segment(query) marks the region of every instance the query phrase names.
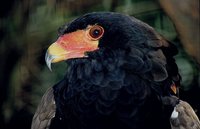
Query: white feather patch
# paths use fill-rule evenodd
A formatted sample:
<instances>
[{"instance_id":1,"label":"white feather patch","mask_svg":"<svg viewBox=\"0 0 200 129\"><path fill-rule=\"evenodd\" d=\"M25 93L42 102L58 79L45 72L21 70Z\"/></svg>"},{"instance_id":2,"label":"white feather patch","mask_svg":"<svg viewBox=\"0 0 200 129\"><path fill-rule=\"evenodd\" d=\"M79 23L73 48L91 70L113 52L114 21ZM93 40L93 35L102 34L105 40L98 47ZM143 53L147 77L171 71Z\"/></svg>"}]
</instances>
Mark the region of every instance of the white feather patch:
<instances>
[{"instance_id":1,"label":"white feather patch","mask_svg":"<svg viewBox=\"0 0 200 129\"><path fill-rule=\"evenodd\" d=\"M176 107L174 107L174 109L171 115L172 120L173 119L177 118L179 114L176 110Z\"/></svg>"}]
</instances>

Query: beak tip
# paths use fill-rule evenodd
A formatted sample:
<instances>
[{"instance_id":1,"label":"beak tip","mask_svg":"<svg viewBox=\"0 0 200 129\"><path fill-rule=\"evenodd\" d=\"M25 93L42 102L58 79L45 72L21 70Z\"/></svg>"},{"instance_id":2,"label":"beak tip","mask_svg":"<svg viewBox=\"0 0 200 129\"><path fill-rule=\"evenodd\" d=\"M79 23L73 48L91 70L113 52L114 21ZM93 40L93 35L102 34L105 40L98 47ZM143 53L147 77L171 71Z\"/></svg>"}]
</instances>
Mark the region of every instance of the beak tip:
<instances>
[{"instance_id":1,"label":"beak tip","mask_svg":"<svg viewBox=\"0 0 200 129\"><path fill-rule=\"evenodd\" d=\"M53 58L54 60L53 56L48 53L48 52L47 50L45 57L46 64L50 71L52 72L51 65Z\"/></svg>"},{"instance_id":2,"label":"beak tip","mask_svg":"<svg viewBox=\"0 0 200 129\"><path fill-rule=\"evenodd\" d=\"M51 62L47 62L47 66L48 68L52 73Z\"/></svg>"}]
</instances>

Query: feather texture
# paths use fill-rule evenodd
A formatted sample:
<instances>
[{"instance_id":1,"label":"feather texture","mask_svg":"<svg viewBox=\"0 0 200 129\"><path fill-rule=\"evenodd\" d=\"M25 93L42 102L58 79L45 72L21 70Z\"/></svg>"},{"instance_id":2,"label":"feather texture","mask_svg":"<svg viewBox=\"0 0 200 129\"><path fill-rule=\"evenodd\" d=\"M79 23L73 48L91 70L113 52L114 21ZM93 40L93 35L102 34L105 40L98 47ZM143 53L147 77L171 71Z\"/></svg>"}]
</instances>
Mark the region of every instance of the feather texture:
<instances>
[{"instance_id":1,"label":"feather texture","mask_svg":"<svg viewBox=\"0 0 200 129\"><path fill-rule=\"evenodd\" d=\"M37 109L33 118L32 123L31 129L49 129L51 122L51 121L55 116L56 107L54 99L53 90L52 88L49 88L43 96L41 101Z\"/></svg>"}]
</instances>

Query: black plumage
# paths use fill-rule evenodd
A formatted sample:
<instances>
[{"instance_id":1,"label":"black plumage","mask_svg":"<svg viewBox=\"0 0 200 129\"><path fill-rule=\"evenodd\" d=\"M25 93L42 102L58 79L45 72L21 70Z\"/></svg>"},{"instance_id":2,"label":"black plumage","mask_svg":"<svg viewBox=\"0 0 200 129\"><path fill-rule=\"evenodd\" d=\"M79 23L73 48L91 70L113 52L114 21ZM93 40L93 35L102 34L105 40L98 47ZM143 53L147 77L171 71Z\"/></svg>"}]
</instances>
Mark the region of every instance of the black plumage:
<instances>
[{"instance_id":1,"label":"black plumage","mask_svg":"<svg viewBox=\"0 0 200 129\"><path fill-rule=\"evenodd\" d=\"M174 106L165 106L162 101L162 97L171 96L173 93L170 87L174 84L179 85L180 78L177 66L173 57L177 52L176 47L161 36L151 27L133 17L117 13L104 13L90 13L76 19L70 23L63 26L59 29L59 36L73 32L86 29L88 25L101 25L104 29L104 33L102 37L99 41L99 49L86 52L87 56L86 58L78 58L68 59L66 62L68 67L64 78L57 84L53 86L53 91L56 107L56 111L51 120L50 118L48 122L51 129L170 129L170 123L169 119ZM35 115L34 120L38 119L37 115ZM33 124L31 128L35 128Z\"/></svg>"}]
</instances>

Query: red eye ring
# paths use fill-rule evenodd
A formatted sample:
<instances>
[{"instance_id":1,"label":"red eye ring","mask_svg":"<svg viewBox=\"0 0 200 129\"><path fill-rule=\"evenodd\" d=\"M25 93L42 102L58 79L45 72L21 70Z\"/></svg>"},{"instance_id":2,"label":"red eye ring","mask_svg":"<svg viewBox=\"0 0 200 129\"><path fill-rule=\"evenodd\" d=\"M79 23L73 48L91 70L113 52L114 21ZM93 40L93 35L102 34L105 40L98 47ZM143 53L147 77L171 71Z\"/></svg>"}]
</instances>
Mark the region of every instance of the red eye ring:
<instances>
[{"instance_id":1,"label":"red eye ring","mask_svg":"<svg viewBox=\"0 0 200 129\"><path fill-rule=\"evenodd\" d=\"M102 27L98 25L96 25L92 26L89 30L89 36L92 40L96 40L100 39L103 35L104 34L104 30L103 27Z\"/></svg>"}]
</instances>

